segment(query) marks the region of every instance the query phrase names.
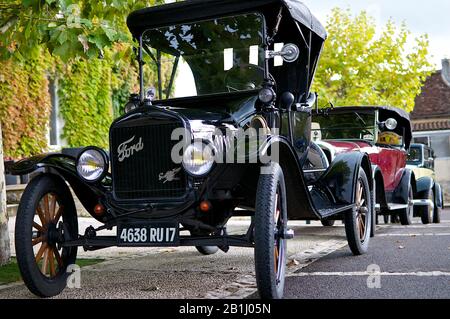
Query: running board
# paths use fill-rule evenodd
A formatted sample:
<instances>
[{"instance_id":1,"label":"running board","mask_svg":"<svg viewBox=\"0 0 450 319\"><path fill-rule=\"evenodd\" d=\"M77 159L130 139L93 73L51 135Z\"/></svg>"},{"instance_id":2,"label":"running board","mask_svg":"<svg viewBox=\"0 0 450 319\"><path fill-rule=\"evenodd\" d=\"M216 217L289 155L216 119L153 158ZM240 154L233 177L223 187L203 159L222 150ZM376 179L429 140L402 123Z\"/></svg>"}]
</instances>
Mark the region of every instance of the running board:
<instances>
[{"instance_id":1,"label":"running board","mask_svg":"<svg viewBox=\"0 0 450 319\"><path fill-rule=\"evenodd\" d=\"M432 208L433 209L434 208L434 204L432 200L428 199L415 199L417 200L413 200L412 202L415 207L420 207L427 206ZM388 204L388 209L391 211L399 210L408 208L408 204L390 204L392 203Z\"/></svg>"},{"instance_id":2,"label":"running board","mask_svg":"<svg viewBox=\"0 0 450 319\"><path fill-rule=\"evenodd\" d=\"M389 203L388 205L388 209L391 211L397 210L406 209L408 208L408 204L393 204Z\"/></svg>"},{"instance_id":3,"label":"running board","mask_svg":"<svg viewBox=\"0 0 450 319\"><path fill-rule=\"evenodd\" d=\"M416 199L418 200L413 200L414 207L415 206L427 206L431 208L432 209L434 209L434 204L432 200L428 199Z\"/></svg>"}]
</instances>

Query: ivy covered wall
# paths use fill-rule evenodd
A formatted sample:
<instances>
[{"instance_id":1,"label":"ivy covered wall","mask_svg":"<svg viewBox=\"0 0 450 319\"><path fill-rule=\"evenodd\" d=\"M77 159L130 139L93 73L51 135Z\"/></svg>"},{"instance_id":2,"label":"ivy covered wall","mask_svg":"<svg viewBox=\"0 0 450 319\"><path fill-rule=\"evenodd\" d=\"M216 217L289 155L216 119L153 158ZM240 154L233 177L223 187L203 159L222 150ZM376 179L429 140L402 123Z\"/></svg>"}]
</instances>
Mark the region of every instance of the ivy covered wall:
<instances>
[{"instance_id":1,"label":"ivy covered wall","mask_svg":"<svg viewBox=\"0 0 450 319\"><path fill-rule=\"evenodd\" d=\"M89 61L83 60L79 60L68 65L64 76L59 80L60 86L59 90L60 102L60 113L65 122L64 129L62 136L67 142L67 146L72 147L81 147L91 145L102 147L108 146L108 128L112 121L112 102L111 73L107 61L98 59L94 59Z\"/></svg>"},{"instance_id":2,"label":"ivy covered wall","mask_svg":"<svg viewBox=\"0 0 450 319\"><path fill-rule=\"evenodd\" d=\"M51 102L48 87L48 73L51 68L50 56L40 49L37 49L27 61L11 60L0 62L0 119L3 129L4 157L20 158L37 154L43 152L47 147L47 133L51 108Z\"/></svg>"},{"instance_id":3,"label":"ivy covered wall","mask_svg":"<svg viewBox=\"0 0 450 319\"><path fill-rule=\"evenodd\" d=\"M49 79L58 77L59 115L64 123L60 137L65 141L64 147L83 147L91 145L108 148L109 127L114 119L124 114L124 109L130 94L139 92L138 65L129 44L117 44L111 49L105 50L103 59L89 59L77 58L65 64L39 48L32 59L21 61L14 60L0 61L0 115L3 131L5 156L15 159L19 159L49 151L47 138L52 107L49 91ZM149 83L156 79L156 67L148 65L144 71ZM163 68L164 80L168 80L172 69Z\"/></svg>"}]
</instances>

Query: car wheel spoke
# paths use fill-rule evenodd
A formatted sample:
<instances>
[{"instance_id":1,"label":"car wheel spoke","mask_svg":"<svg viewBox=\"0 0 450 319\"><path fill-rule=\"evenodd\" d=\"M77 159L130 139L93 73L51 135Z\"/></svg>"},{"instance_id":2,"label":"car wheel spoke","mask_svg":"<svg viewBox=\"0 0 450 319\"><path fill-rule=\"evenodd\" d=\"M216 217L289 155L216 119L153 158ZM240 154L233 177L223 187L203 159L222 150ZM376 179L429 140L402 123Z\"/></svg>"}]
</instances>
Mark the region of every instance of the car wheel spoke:
<instances>
[{"instance_id":1,"label":"car wheel spoke","mask_svg":"<svg viewBox=\"0 0 450 319\"><path fill-rule=\"evenodd\" d=\"M58 265L61 270L63 267L63 261L59 252L56 247L52 250L54 250L54 254Z\"/></svg>"},{"instance_id":2,"label":"car wheel spoke","mask_svg":"<svg viewBox=\"0 0 450 319\"><path fill-rule=\"evenodd\" d=\"M63 206L61 206L57 209L59 210L57 211L53 220L54 223L57 224L61 217L63 213Z\"/></svg>"},{"instance_id":3,"label":"car wheel spoke","mask_svg":"<svg viewBox=\"0 0 450 319\"><path fill-rule=\"evenodd\" d=\"M43 227L35 222L33 222L33 227L39 231L39 232L43 232L45 231Z\"/></svg>"},{"instance_id":4,"label":"car wheel spoke","mask_svg":"<svg viewBox=\"0 0 450 319\"><path fill-rule=\"evenodd\" d=\"M32 240L32 245L35 246L38 244L43 242L43 236L41 236Z\"/></svg>"},{"instance_id":5,"label":"car wheel spoke","mask_svg":"<svg viewBox=\"0 0 450 319\"><path fill-rule=\"evenodd\" d=\"M49 258L49 249L48 245L44 252L43 261L41 266L41 270L42 274L46 275L47 274Z\"/></svg>"},{"instance_id":6,"label":"car wheel spoke","mask_svg":"<svg viewBox=\"0 0 450 319\"><path fill-rule=\"evenodd\" d=\"M35 262L38 263L41 259L44 253L47 249L47 243L44 242L41 246L35 258Z\"/></svg>"},{"instance_id":7,"label":"car wheel spoke","mask_svg":"<svg viewBox=\"0 0 450 319\"><path fill-rule=\"evenodd\" d=\"M52 248L50 249L49 250L49 257L50 275L51 277L55 277L56 275L55 259L54 256L54 249Z\"/></svg>"}]
</instances>

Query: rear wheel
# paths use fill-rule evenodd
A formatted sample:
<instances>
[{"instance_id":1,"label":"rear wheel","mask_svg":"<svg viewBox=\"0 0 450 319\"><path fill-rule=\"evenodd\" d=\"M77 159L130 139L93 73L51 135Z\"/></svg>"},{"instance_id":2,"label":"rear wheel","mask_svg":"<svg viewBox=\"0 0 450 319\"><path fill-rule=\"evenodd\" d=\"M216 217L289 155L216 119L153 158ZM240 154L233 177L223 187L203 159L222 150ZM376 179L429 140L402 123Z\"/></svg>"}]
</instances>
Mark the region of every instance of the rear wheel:
<instances>
[{"instance_id":1,"label":"rear wheel","mask_svg":"<svg viewBox=\"0 0 450 319\"><path fill-rule=\"evenodd\" d=\"M414 210L413 199L413 190L411 186L412 185L409 185L408 198L407 208L400 210L399 213L400 223L403 225L411 225L412 223L413 216Z\"/></svg>"},{"instance_id":2,"label":"rear wheel","mask_svg":"<svg viewBox=\"0 0 450 319\"><path fill-rule=\"evenodd\" d=\"M428 204L427 206L423 206L419 207L420 216L423 224L428 224L432 223L433 219L434 207L430 207ZM426 199L431 200L434 204L434 193L432 189L429 189L426 193L424 197L424 199Z\"/></svg>"},{"instance_id":3,"label":"rear wheel","mask_svg":"<svg viewBox=\"0 0 450 319\"><path fill-rule=\"evenodd\" d=\"M369 244L372 224L372 199L367 177L363 169L360 169L358 180L356 186L356 190L355 199L356 207L345 214L345 227L347 238L350 248L354 255L361 255L367 252Z\"/></svg>"},{"instance_id":4,"label":"rear wheel","mask_svg":"<svg viewBox=\"0 0 450 319\"><path fill-rule=\"evenodd\" d=\"M287 247L284 235L287 230L287 209L286 190L283 172L281 168L278 164L273 163L268 168L268 174L261 174L258 185L256 200L256 209L254 223L255 261L256 281L261 299L282 299L284 292Z\"/></svg>"},{"instance_id":5,"label":"rear wheel","mask_svg":"<svg viewBox=\"0 0 450 319\"><path fill-rule=\"evenodd\" d=\"M442 209L438 206L436 202L434 202L433 220L433 223L439 224L441 221L441 211ZM443 200L442 198L442 202L443 204Z\"/></svg>"},{"instance_id":6,"label":"rear wheel","mask_svg":"<svg viewBox=\"0 0 450 319\"><path fill-rule=\"evenodd\" d=\"M15 243L18 265L25 284L31 292L40 297L51 297L60 294L66 286L68 275L66 271L68 266L76 262L77 247L67 248L61 248L59 244L66 238L75 239L78 235L77 215L75 205L69 189L63 180L56 176L48 175L40 175L33 179L28 185L24 192L18 209L15 230Z\"/></svg>"}]
</instances>

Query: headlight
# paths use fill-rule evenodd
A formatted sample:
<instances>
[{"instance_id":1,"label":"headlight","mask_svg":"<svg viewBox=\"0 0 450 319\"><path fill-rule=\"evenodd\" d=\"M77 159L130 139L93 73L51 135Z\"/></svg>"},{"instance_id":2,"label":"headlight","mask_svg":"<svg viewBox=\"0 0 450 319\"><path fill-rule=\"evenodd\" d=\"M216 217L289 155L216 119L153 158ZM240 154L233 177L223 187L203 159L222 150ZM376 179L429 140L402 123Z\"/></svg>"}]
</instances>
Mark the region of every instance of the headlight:
<instances>
[{"instance_id":1,"label":"headlight","mask_svg":"<svg viewBox=\"0 0 450 319\"><path fill-rule=\"evenodd\" d=\"M203 176L209 173L214 163L214 150L212 144L199 143L195 143L188 146L185 151L183 157L183 166L188 173L194 176Z\"/></svg>"},{"instance_id":2,"label":"headlight","mask_svg":"<svg viewBox=\"0 0 450 319\"><path fill-rule=\"evenodd\" d=\"M78 173L80 177L89 182L96 182L104 178L108 171L109 163L108 158L106 154L103 150L93 147L89 147L82 151L79 156L76 163L76 168Z\"/></svg>"}]
</instances>

